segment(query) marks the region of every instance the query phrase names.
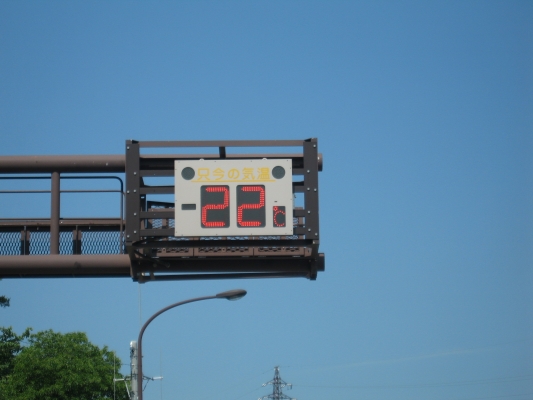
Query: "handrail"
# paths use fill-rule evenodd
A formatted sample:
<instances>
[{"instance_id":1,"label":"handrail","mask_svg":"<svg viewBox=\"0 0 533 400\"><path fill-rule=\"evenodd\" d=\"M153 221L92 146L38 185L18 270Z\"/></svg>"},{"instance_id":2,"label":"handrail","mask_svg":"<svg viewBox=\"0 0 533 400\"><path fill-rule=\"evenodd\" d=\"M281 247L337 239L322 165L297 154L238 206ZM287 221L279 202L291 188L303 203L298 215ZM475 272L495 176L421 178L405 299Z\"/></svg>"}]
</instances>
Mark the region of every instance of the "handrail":
<instances>
[{"instance_id":1,"label":"handrail","mask_svg":"<svg viewBox=\"0 0 533 400\"><path fill-rule=\"evenodd\" d=\"M59 193L121 193L120 202L120 215L119 238L119 246L123 254L122 240L124 228L124 183L121 177L115 176L100 176L96 175L84 176L61 176L60 174L59 179L115 179L119 181L120 185L120 190L107 189L67 190L59 190ZM6 177L0 176L0 180L35 180L52 179L52 176L12 176ZM0 194L23 194L48 193L52 193L52 190L0 190Z\"/></svg>"}]
</instances>

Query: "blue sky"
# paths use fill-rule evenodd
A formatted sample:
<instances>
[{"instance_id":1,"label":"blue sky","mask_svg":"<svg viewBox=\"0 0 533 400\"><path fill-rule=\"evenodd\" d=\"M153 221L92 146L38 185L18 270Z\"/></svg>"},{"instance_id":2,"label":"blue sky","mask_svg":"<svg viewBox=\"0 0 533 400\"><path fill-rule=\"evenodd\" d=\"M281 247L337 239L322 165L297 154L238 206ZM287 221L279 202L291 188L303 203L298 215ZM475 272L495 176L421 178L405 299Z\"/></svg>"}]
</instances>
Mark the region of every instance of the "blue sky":
<instances>
[{"instance_id":1,"label":"blue sky","mask_svg":"<svg viewBox=\"0 0 533 400\"><path fill-rule=\"evenodd\" d=\"M238 287L246 288L250 294L239 302L211 301L187 305L159 317L144 334L145 373L165 376L163 383L148 383L145 399L255 399L270 393L260 385L272 379L274 366L279 365L282 378L294 385L289 395L300 400L331 398L386 399L531 399L533 391L533 3L524 1L342 1L326 2L308 1L44 2L0 2L0 155L123 154L126 140L303 139L317 136L325 165L320 175L321 251L326 252L326 270L314 281L298 279L149 283L141 286L127 279L44 279L0 281L0 293L11 297L12 307L0 311L0 325L38 330L85 331L94 343L111 347L127 363L129 342L136 338L141 322L168 303ZM0 200L1 218L48 216L49 204L47 197L3 196ZM62 216L116 215L116 198L96 199L87 197L62 205Z\"/></svg>"}]
</instances>

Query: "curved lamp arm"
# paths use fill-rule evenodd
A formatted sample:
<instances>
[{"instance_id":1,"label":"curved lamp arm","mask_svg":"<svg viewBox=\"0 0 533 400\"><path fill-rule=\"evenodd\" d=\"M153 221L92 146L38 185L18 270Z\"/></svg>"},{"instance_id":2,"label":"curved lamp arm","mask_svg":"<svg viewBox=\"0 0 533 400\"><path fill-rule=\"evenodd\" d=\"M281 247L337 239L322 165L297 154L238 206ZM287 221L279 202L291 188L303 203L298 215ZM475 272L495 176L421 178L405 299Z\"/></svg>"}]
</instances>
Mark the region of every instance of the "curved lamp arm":
<instances>
[{"instance_id":1,"label":"curved lamp arm","mask_svg":"<svg viewBox=\"0 0 533 400\"><path fill-rule=\"evenodd\" d=\"M237 300L245 296L248 293L242 289L236 289L219 293L215 295L199 297L178 302L170 305L158 311L149 318L142 327L139 333L137 344L137 352L138 358L137 362L138 366L137 376L137 399L142 400L143 398L143 394L142 385L143 381L142 360L142 339L144 332L149 324L158 316L167 311L178 306L194 302L211 299L222 298L229 300Z\"/></svg>"}]
</instances>

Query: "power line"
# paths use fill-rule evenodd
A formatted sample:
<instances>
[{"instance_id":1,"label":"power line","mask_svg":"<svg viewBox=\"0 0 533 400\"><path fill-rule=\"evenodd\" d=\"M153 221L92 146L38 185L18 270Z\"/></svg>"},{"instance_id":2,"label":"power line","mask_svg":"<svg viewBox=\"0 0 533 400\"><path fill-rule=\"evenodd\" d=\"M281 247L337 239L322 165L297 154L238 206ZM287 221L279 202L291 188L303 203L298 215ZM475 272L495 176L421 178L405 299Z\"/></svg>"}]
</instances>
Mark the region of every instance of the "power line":
<instances>
[{"instance_id":1,"label":"power line","mask_svg":"<svg viewBox=\"0 0 533 400\"><path fill-rule=\"evenodd\" d=\"M435 387L458 386L506 383L529 380L533 379L533 375L523 375L521 376L496 378L492 378L476 380L449 382L423 383L415 384L391 384L369 385L340 385L336 386L330 385L298 385L302 387L325 388L356 388L360 389L383 388L426 388Z\"/></svg>"}]
</instances>

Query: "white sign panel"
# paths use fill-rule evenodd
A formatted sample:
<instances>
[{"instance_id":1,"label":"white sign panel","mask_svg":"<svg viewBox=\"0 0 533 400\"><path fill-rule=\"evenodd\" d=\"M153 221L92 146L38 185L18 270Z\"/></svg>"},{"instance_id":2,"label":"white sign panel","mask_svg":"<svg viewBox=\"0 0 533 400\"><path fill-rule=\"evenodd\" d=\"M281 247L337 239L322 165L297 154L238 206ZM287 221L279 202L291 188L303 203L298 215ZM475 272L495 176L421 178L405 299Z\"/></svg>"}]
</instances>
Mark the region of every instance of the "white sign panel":
<instances>
[{"instance_id":1,"label":"white sign panel","mask_svg":"<svg viewBox=\"0 0 533 400\"><path fill-rule=\"evenodd\" d=\"M253 160L175 160L175 236L238 236L293 235L292 159L255 159Z\"/></svg>"}]
</instances>

